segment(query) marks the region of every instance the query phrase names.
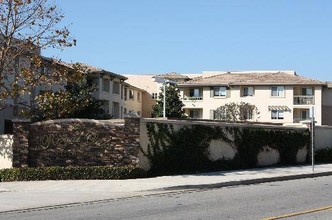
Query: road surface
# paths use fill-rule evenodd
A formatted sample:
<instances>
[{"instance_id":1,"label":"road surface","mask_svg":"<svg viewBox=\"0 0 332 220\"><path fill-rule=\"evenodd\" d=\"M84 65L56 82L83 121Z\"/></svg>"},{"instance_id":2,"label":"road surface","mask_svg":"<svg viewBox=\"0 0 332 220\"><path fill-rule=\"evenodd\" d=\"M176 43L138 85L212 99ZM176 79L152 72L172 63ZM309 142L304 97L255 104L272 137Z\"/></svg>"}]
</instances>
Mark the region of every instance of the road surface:
<instances>
[{"instance_id":1,"label":"road surface","mask_svg":"<svg viewBox=\"0 0 332 220\"><path fill-rule=\"evenodd\" d=\"M66 219L70 220L79 219L142 219L146 220L155 219L252 219L321 219L332 219L332 176L312 178L277 182L211 189L204 189L186 190L167 192L157 192L153 195L143 196L137 196L129 198L116 199L66 206L51 207L44 209L35 209L22 212L4 213L0 214L0 219L4 219L8 220L17 219L23 220L27 219L39 220L43 219L52 220Z\"/></svg>"}]
</instances>

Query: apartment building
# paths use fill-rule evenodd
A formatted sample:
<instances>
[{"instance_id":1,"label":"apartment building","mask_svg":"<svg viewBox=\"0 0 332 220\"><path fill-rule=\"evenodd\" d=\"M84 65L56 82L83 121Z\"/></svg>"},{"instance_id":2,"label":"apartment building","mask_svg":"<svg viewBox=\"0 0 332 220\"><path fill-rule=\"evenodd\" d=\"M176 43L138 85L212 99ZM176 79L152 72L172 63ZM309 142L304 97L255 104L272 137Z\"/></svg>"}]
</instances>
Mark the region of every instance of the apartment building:
<instances>
[{"instance_id":1,"label":"apartment building","mask_svg":"<svg viewBox=\"0 0 332 220\"><path fill-rule=\"evenodd\" d=\"M232 102L238 103L242 102L249 103L257 108L247 116L249 121L279 123L288 124L301 123L309 119L312 107L314 107L314 114L318 125L322 125L322 92L326 85L324 82L303 77L298 75L293 71L249 71L245 72L203 72L202 76L178 84L183 102L185 104L184 108L187 115L192 118L209 119L216 119L216 108Z\"/></svg>"},{"instance_id":2,"label":"apartment building","mask_svg":"<svg viewBox=\"0 0 332 220\"><path fill-rule=\"evenodd\" d=\"M152 107L155 104L159 97L159 94L162 90L164 80L166 79L176 83L179 83L187 81L191 79L190 77L196 76L197 74L194 75L190 74L181 74L174 72L169 73L159 74L130 74L124 75L128 78L126 82L136 87L136 88L140 88L145 91L142 97L143 102L142 111L142 117L149 118Z\"/></svg>"},{"instance_id":3,"label":"apartment building","mask_svg":"<svg viewBox=\"0 0 332 220\"><path fill-rule=\"evenodd\" d=\"M123 118L125 114L132 112L133 113L137 113L140 117L142 113L142 97L146 91L131 85L125 81L127 77L96 67L90 66L86 64L81 64L82 68L86 71L89 83L96 86L96 90L94 93L94 97L104 102L103 109L108 113L114 118Z\"/></svg>"},{"instance_id":4,"label":"apartment building","mask_svg":"<svg viewBox=\"0 0 332 220\"><path fill-rule=\"evenodd\" d=\"M322 117L323 125L328 125L332 126L332 82L327 82L327 86L323 88L322 106L322 112L323 110Z\"/></svg>"}]
</instances>

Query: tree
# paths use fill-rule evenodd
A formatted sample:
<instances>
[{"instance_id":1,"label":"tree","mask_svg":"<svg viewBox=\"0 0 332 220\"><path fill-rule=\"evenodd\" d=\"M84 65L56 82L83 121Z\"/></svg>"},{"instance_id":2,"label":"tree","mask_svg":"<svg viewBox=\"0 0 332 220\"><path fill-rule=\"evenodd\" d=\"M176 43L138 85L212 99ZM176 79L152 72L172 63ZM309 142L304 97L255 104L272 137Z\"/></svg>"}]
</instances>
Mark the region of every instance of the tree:
<instances>
[{"instance_id":1,"label":"tree","mask_svg":"<svg viewBox=\"0 0 332 220\"><path fill-rule=\"evenodd\" d=\"M79 118L102 119L108 119L112 117L104 111L103 107L103 101L98 99L94 98L92 94L95 90L95 88L87 84L87 80L84 79L79 82L74 82L70 83L65 86L65 90L60 90L57 92L47 91L37 96L36 95L35 105L27 110L23 112L23 115L30 118L35 121L48 120L46 119L69 118Z\"/></svg>"},{"instance_id":2,"label":"tree","mask_svg":"<svg viewBox=\"0 0 332 220\"><path fill-rule=\"evenodd\" d=\"M30 95L36 86L43 85L60 84L70 78L66 69L53 60L49 60L45 61L40 55L41 49L52 48L62 49L66 47L70 47L76 44L76 40L71 37L68 28L60 24L64 16L59 8L48 0L1 0L0 3L0 100L2 107L6 107L8 103L6 100L10 99L17 103L17 99L26 94ZM48 64L48 69L52 68L52 71L42 71L41 68Z\"/></svg>"},{"instance_id":3,"label":"tree","mask_svg":"<svg viewBox=\"0 0 332 220\"><path fill-rule=\"evenodd\" d=\"M215 110L214 111L214 119L227 121L230 122L234 122L239 121L244 122L252 118L253 114L253 112L255 109L257 114L257 107L254 105L248 103L242 102L238 103L232 102L228 103L223 106L221 106Z\"/></svg>"},{"instance_id":4,"label":"tree","mask_svg":"<svg viewBox=\"0 0 332 220\"><path fill-rule=\"evenodd\" d=\"M166 117L184 118L185 116L183 108L184 105L180 99L179 90L176 85L168 84L166 87ZM159 99L156 104L152 107L151 117L163 117L164 94L164 90L162 88L162 90L159 94Z\"/></svg>"}]
</instances>

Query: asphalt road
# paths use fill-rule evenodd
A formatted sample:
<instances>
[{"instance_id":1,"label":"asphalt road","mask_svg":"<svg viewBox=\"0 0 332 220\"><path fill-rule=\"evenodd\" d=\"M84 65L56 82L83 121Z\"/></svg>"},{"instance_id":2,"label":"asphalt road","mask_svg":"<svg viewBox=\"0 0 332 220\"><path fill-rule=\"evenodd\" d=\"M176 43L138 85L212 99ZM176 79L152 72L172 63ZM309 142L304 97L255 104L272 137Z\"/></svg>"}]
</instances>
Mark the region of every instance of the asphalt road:
<instances>
[{"instance_id":1,"label":"asphalt road","mask_svg":"<svg viewBox=\"0 0 332 220\"><path fill-rule=\"evenodd\" d=\"M154 195L102 201L96 203L80 204L67 207L51 207L47 209L33 210L23 212L19 212L0 214L0 219L4 219L8 220L15 219L35 219L33 220L45 219L49 220L56 219L138 219L225 219L280 219L276 217L286 217L282 219L332 219L332 176L322 177L269 183L213 189L206 189L188 190L168 192L158 192Z\"/></svg>"}]
</instances>

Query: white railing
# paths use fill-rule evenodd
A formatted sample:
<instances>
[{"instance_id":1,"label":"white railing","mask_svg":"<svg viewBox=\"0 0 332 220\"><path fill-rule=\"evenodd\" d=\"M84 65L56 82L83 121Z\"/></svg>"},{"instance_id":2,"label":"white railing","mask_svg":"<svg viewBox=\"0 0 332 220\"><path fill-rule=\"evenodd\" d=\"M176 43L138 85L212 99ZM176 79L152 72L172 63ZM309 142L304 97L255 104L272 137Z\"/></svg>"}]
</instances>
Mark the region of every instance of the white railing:
<instances>
[{"instance_id":1,"label":"white railing","mask_svg":"<svg viewBox=\"0 0 332 220\"><path fill-rule=\"evenodd\" d=\"M305 121L309 121L312 119L308 118L301 118L297 117L299 118L293 118L293 123L300 123Z\"/></svg>"}]
</instances>

